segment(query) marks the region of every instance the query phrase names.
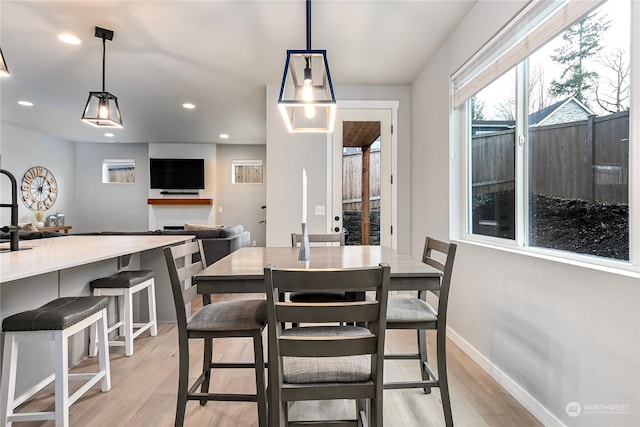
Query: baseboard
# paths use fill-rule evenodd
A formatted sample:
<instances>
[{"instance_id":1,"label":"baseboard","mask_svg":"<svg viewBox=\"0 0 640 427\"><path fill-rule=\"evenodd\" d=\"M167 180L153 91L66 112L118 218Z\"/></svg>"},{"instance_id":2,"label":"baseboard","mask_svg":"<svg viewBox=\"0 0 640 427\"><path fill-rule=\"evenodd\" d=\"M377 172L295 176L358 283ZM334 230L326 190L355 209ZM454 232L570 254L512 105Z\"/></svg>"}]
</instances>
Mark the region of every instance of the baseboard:
<instances>
[{"instance_id":1,"label":"baseboard","mask_svg":"<svg viewBox=\"0 0 640 427\"><path fill-rule=\"evenodd\" d=\"M501 386L518 402L526 409L539 421L545 426L554 427L565 427L567 426L563 423L546 408L526 391L516 383L489 360L467 341L449 327L447 327L447 337L454 343L497 382Z\"/></svg>"}]
</instances>

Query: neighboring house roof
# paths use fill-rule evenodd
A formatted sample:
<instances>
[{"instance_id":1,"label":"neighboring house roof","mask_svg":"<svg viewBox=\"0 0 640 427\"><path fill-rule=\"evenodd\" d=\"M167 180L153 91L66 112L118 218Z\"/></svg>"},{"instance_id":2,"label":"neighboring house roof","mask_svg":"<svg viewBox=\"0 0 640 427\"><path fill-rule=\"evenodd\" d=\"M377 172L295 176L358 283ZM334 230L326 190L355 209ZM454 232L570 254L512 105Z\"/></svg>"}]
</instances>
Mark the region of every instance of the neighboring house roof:
<instances>
[{"instance_id":1,"label":"neighboring house roof","mask_svg":"<svg viewBox=\"0 0 640 427\"><path fill-rule=\"evenodd\" d=\"M595 113L584 104L572 96L540 110L529 115L529 126L536 126L549 125L577 121L586 119Z\"/></svg>"},{"instance_id":2,"label":"neighboring house roof","mask_svg":"<svg viewBox=\"0 0 640 427\"><path fill-rule=\"evenodd\" d=\"M585 120L590 116L596 114L583 103L573 97L570 97L553 104L540 110L530 114L528 118L528 125L532 127L557 124ZM473 135L495 132L511 129L515 126L515 122L508 120L479 120L473 122Z\"/></svg>"}]
</instances>

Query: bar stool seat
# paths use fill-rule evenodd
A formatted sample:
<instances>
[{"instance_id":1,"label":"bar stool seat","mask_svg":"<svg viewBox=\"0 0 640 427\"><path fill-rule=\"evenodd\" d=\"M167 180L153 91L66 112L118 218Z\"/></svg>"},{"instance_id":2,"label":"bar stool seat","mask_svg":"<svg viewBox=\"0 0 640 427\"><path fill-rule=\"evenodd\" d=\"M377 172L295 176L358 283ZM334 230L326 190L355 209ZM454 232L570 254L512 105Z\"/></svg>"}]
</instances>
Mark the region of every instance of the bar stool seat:
<instances>
[{"instance_id":1,"label":"bar stool seat","mask_svg":"<svg viewBox=\"0 0 640 427\"><path fill-rule=\"evenodd\" d=\"M151 336L157 336L157 326L154 279L154 272L150 270L132 270L130 271L120 271L110 276L96 279L90 282L90 286L95 296L112 296L117 297L118 305L118 321L108 328L107 335L118 328L119 337L124 337L124 341L120 340L109 340L109 346L125 346L125 356L131 356L133 352L133 340L149 328ZM148 314L149 318L148 322L133 322L133 295L143 290L147 289ZM89 352L94 356L96 345L92 338Z\"/></svg>"},{"instance_id":2,"label":"bar stool seat","mask_svg":"<svg viewBox=\"0 0 640 427\"><path fill-rule=\"evenodd\" d=\"M4 347L2 367L2 376L0 380L0 423L4 426L14 422L44 420L55 420L55 426L69 426L69 407L100 380L103 393L111 389L108 347L106 339L107 334L106 311L109 298L89 296L58 298L36 309L15 314L4 319L2 323L2 329L4 333ZM55 341L55 372L28 389L22 395L15 397L16 378L19 356L19 345L23 343ZM102 344L99 348L99 372L69 374L68 345L68 337L96 325ZM15 409L52 382L55 382L55 410L44 412L14 413ZM69 380L85 380L84 384L69 396Z\"/></svg>"}]
</instances>

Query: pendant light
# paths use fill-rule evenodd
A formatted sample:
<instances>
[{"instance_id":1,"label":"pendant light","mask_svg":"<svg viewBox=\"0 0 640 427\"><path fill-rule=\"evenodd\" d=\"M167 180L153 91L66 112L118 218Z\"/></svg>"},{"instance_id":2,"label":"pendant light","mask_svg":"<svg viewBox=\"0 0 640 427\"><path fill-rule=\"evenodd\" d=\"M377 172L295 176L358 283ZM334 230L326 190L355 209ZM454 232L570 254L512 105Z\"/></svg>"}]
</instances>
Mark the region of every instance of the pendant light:
<instances>
[{"instance_id":1,"label":"pendant light","mask_svg":"<svg viewBox=\"0 0 640 427\"><path fill-rule=\"evenodd\" d=\"M0 77L5 77L10 75L10 73L3 55L1 48L0 49Z\"/></svg>"},{"instance_id":2,"label":"pendant light","mask_svg":"<svg viewBox=\"0 0 640 427\"><path fill-rule=\"evenodd\" d=\"M105 90L105 52L106 40L113 40L114 31L98 27L95 27L95 37L102 39L103 48L102 51L102 92L90 92L85 108L82 120L97 127L104 128L122 128L123 126L119 107L117 97Z\"/></svg>"},{"instance_id":3,"label":"pendant light","mask_svg":"<svg viewBox=\"0 0 640 427\"><path fill-rule=\"evenodd\" d=\"M328 133L333 131L336 109L336 102L327 61L326 50L311 50L311 0L306 0L306 22L307 26L306 39L307 44L305 50L287 50L287 55L279 97L278 105L289 132L323 132Z\"/></svg>"}]
</instances>

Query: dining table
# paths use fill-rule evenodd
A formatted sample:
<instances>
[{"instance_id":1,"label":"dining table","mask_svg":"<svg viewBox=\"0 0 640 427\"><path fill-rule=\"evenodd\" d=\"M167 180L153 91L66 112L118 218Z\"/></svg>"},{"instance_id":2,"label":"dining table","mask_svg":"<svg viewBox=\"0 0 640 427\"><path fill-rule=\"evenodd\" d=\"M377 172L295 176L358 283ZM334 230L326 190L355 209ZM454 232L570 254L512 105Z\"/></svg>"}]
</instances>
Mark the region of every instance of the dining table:
<instances>
[{"instance_id":1,"label":"dining table","mask_svg":"<svg viewBox=\"0 0 640 427\"><path fill-rule=\"evenodd\" d=\"M310 261L298 261L300 248L288 247L244 247L233 252L204 269L194 277L198 293L203 295L204 304L211 303L210 294L264 293L264 267L270 265L279 268L357 268L376 266L383 263L390 265L390 290L396 291L415 290L439 290L442 274L439 270L396 250L382 246L315 246L310 248Z\"/></svg>"}]
</instances>

